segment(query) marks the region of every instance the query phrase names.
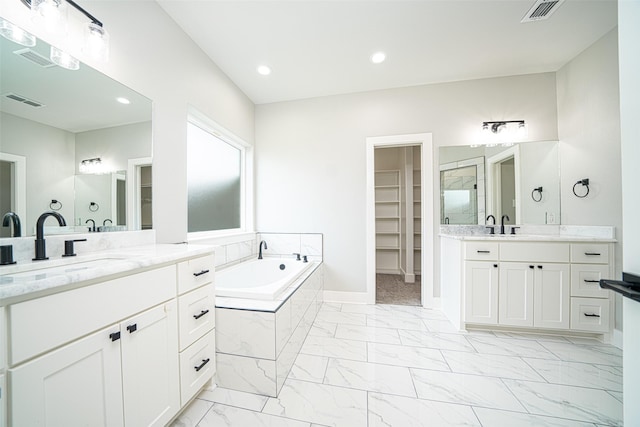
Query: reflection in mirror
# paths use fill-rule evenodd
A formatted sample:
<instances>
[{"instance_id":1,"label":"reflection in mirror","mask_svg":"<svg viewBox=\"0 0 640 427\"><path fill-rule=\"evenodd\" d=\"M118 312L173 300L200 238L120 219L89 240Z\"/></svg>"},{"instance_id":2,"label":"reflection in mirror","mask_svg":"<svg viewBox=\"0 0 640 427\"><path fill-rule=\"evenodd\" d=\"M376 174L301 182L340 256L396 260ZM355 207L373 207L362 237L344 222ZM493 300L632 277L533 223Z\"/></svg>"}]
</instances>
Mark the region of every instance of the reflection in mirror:
<instances>
[{"instance_id":1,"label":"reflection in mirror","mask_svg":"<svg viewBox=\"0 0 640 427\"><path fill-rule=\"evenodd\" d=\"M131 178L131 174L139 175L139 168L150 165L152 149L151 130L151 101L99 72L83 64L78 71L70 71L54 65L48 60L49 46L40 40L36 46L27 49L0 37L0 155L3 197L0 215L12 210L20 215L24 235L33 235L36 220L43 211L56 210L66 218L68 227L61 232L86 231L85 221L94 217L98 226L105 225L100 231L129 230L141 229L143 210L150 214L149 204L143 209L140 195L142 182ZM79 165L82 160L100 158L102 162L100 175L79 175ZM97 212L87 211L87 203L93 201L101 207ZM128 104L119 103L116 98L127 98ZM52 227L51 232L60 232L59 227ZM130 163L144 158L145 162Z\"/></svg>"},{"instance_id":2,"label":"reflection in mirror","mask_svg":"<svg viewBox=\"0 0 640 427\"><path fill-rule=\"evenodd\" d=\"M439 151L441 178L441 223L458 224L485 224L485 220L488 215L494 215L498 222L503 215L510 217L506 224L560 224L560 195L558 145L557 141L546 141L495 146L455 146L441 147ZM476 188L472 188L474 179Z\"/></svg>"},{"instance_id":3,"label":"reflection in mirror","mask_svg":"<svg viewBox=\"0 0 640 427\"><path fill-rule=\"evenodd\" d=\"M472 159L462 160L440 165L441 193L441 224L478 224L484 217L485 210L484 187L484 156Z\"/></svg>"}]
</instances>

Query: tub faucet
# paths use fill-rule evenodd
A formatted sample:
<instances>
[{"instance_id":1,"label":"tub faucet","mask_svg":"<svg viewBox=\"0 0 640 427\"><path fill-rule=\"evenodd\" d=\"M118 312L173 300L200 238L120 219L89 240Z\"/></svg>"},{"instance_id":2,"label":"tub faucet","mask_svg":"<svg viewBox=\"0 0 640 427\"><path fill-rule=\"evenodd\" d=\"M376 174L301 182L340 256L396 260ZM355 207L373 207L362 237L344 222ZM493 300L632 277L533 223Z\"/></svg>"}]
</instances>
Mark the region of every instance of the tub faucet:
<instances>
[{"instance_id":1,"label":"tub faucet","mask_svg":"<svg viewBox=\"0 0 640 427\"><path fill-rule=\"evenodd\" d=\"M486 219L486 221L489 221L489 219L492 219L492 225L485 227L488 228L490 231L489 235L490 234L495 234L495 230L496 220L494 215L488 215Z\"/></svg>"},{"instance_id":2,"label":"tub faucet","mask_svg":"<svg viewBox=\"0 0 640 427\"><path fill-rule=\"evenodd\" d=\"M90 222L92 223L92 227L89 227L89 232L95 232L96 230L95 221L92 219L87 219L85 222L85 224L88 224Z\"/></svg>"},{"instance_id":3,"label":"tub faucet","mask_svg":"<svg viewBox=\"0 0 640 427\"><path fill-rule=\"evenodd\" d=\"M505 217L508 222L510 220L508 216L508 215L504 214L506 215L502 215L501 222L500 234L504 235L505 233L505 229L504 225Z\"/></svg>"},{"instance_id":4,"label":"tub faucet","mask_svg":"<svg viewBox=\"0 0 640 427\"><path fill-rule=\"evenodd\" d=\"M56 218L60 226L66 226L66 222L62 215L56 212L51 211L42 213L37 221L36 226L35 254L35 258L33 258L34 261L39 260L45 260L49 258L46 255L46 246L44 236L44 223L48 216L52 216Z\"/></svg>"},{"instance_id":5,"label":"tub faucet","mask_svg":"<svg viewBox=\"0 0 640 427\"><path fill-rule=\"evenodd\" d=\"M262 240L259 245L259 250L258 259L263 259L262 251L263 249L263 243L264 245L264 249L266 250L268 249L267 244L265 240Z\"/></svg>"},{"instance_id":6,"label":"tub faucet","mask_svg":"<svg viewBox=\"0 0 640 427\"><path fill-rule=\"evenodd\" d=\"M8 212L4 215L2 223L3 227L8 227L11 223L13 226L13 232L12 237L21 237L21 223L19 217L16 213L12 212Z\"/></svg>"}]
</instances>

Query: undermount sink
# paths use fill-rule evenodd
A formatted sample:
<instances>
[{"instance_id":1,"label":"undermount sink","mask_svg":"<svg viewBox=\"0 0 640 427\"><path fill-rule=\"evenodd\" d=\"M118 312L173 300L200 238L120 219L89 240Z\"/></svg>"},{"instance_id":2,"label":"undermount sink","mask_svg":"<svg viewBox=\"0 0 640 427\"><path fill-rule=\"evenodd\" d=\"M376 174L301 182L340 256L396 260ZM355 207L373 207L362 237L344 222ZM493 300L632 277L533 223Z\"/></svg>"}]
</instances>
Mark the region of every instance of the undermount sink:
<instances>
[{"instance_id":1,"label":"undermount sink","mask_svg":"<svg viewBox=\"0 0 640 427\"><path fill-rule=\"evenodd\" d=\"M35 276L35 280L62 274L69 274L93 268L105 267L114 262L120 261L124 258L100 258L102 259L84 260L79 260L79 262L66 263L66 264L53 267L40 267L36 265L35 268L20 272L7 274L7 276L14 278L18 278Z\"/></svg>"}]
</instances>

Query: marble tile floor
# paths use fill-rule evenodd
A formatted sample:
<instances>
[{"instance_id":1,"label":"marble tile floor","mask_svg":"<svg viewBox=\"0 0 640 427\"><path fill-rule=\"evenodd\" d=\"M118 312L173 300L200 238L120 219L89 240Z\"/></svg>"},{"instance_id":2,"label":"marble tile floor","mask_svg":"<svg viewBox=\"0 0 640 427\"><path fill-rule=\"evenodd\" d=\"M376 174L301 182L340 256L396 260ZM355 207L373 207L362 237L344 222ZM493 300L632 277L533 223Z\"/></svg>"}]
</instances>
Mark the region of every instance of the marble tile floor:
<instances>
[{"instance_id":1,"label":"marble tile floor","mask_svg":"<svg viewBox=\"0 0 640 427\"><path fill-rule=\"evenodd\" d=\"M278 398L272 398L219 388L201 393L174 423L171 427L252 426L320 427L325 426L367 427L390 426L469 426L498 427L541 426L622 426L622 352L616 348L590 339L534 334L477 331L457 332L439 311L407 306L338 304L324 303Z\"/></svg>"},{"instance_id":2,"label":"marble tile floor","mask_svg":"<svg viewBox=\"0 0 640 427\"><path fill-rule=\"evenodd\" d=\"M408 305L417 306L421 305L421 276L416 274L414 283L405 283L402 275L390 274L384 274L378 273L376 276L376 304L383 304Z\"/></svg>"}]
</instances>

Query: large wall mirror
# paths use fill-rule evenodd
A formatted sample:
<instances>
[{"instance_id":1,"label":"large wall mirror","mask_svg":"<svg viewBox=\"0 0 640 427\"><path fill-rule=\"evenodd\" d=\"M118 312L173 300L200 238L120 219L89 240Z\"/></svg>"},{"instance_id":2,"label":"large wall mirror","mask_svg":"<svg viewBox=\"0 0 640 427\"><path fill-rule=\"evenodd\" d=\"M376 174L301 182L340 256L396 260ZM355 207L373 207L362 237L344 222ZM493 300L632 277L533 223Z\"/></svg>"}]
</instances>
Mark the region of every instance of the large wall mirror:
<instances>
[{"instance_id":1,"label":"large wall mirror","mask_svg":"<svg viewBox=\"0 0 640 427\"><path fill-rule=\"evenodd\" d=\"M118 231L151 228L151 183L150 174L152 150L151 120L152 104L150 100L83 63L76 72L53 65L48 59L50 46L38 39L37 46L27 48L0 37L0 194L0 215L14 211L20 216L23 236L33 235L37 216L46 211L55 210L62 214L68 224L66 228L51 227L51 232L85 232L95 224L95 231ZM0 227L1 237L10 237L10 227Z\"/></svg>"},{"instance_id":2,"label":"large wall mirror","mask_svg":"<svg viewBox=\"0 0 640 427\"><path fill-rule=\"evenodd\" d=\"M490 146L446 146L439 149L441 203L440 224L474 225L485 224L487 216L493 214L499 224L503 214L507 216L506 224L560 224L560 179L558 141L546 141Z\"/></svg>"}]
</instances>

